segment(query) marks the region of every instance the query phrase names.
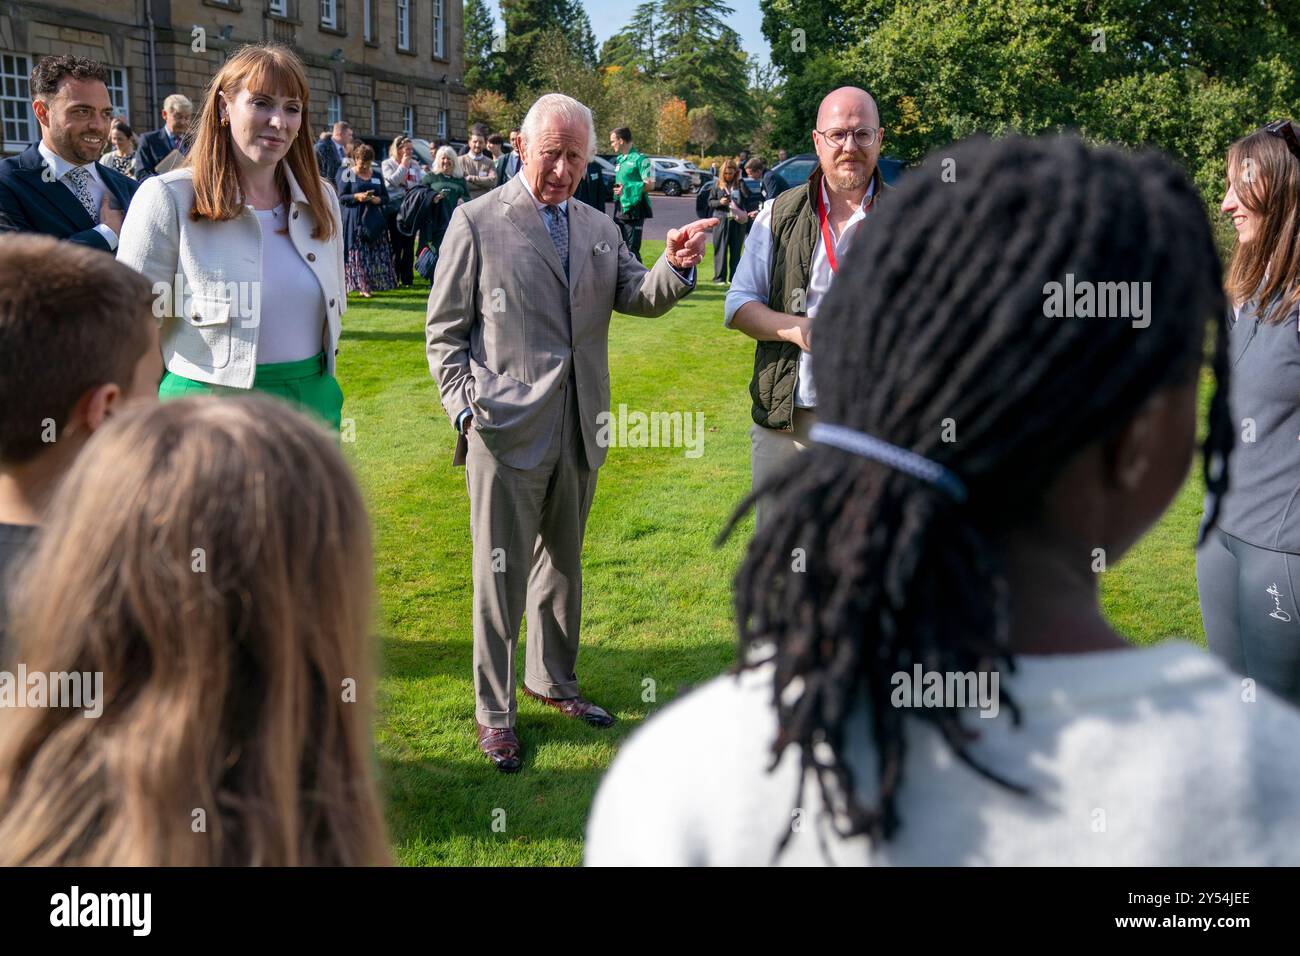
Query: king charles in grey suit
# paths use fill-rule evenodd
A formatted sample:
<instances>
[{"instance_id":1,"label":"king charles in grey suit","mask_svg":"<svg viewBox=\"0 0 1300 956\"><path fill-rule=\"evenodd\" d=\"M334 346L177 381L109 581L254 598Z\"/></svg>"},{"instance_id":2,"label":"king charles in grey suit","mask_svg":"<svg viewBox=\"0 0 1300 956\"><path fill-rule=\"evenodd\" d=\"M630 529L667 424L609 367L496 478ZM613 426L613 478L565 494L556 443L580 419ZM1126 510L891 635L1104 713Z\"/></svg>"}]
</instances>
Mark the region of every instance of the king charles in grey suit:
<instances>
[{"instance_id":1,"label":"king charles in grey suit","mask_svg":"<svg viewBox=\"0 0 1300 956\"><path fill-rule=\"evenodd\" d=\"M640 316L661 316L694 287L694 272L715 219L699 221L669 232L665 254L649 271L630 255L613 220L572 197L596 145L590 110L569 96L547 93L532 106L522 128L523 169L518 176L455 211L442 244L426 317L427 356L447 415L460 434L457 457L465 456L473 551L473 660L479 747L502 772L519 770L522 753L516 733L515 654L521 620L527 615L528 633L524 693L594 726L609 726L614 717L579 694L576 669L581 611L581 551L586 521L607 449L597 442L597 415L609 410L608 330L613 310Z\"/></svg>"}]
</instances>

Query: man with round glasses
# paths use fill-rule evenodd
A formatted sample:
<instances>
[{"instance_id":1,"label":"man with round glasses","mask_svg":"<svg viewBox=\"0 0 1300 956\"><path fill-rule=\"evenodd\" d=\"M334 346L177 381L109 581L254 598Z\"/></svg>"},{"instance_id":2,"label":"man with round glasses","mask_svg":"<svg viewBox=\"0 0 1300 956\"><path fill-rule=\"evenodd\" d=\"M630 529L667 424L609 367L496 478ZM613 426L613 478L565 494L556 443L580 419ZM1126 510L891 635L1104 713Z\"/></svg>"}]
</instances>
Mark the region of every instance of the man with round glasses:
<instances>
[{"instance_id":1,"label":"man with round glasses","mask_svg":"<svg viewBox=\"0 0 1300 956\"><path fill-rule=\"evenodd\" d=\"M807 447L809 430L816 420L816 396L811 357L812 322L838 268L884 187L876 165L883 137L877 106L869 93L854 87L843 87L830 92L820 104L812 137L820 165L802 188L789 189L765 205L753 222L739 266L726 297L724 324L756 339L755 371L749 387L752 399L752 484L757 489ZM765 507L761 501L756 504L756 528L762 525Z\"/></svg>"}]
</instances>

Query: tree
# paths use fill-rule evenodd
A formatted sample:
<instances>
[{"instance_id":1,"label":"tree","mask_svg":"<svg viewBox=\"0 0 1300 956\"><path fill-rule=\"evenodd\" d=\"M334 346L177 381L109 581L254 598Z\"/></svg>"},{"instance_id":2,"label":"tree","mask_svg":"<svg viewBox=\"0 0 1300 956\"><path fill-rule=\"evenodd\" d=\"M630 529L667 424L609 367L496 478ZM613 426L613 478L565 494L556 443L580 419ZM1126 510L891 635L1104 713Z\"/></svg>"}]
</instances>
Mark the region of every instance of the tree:
<instances>
[{"instance_id":1,"label":"tree","mask_svg":"<svg viewBox=\"0 0 1300 956\"><path fill-rule=\"evenodd\" d=\"M517 112L501 93L492 90L477 90L468 97L468 121L471 126L478 121L494 131L503 131L508 129L518 121Z\"/></svg>"},{"instance_id":2,"label":"tree","mask_svg":"<svg viewBox=\"0 0 1300 956\"><path fill-rule=\"evenodd\" d=\"M689 140L698 147L702 158L717 141L717 122L711 106L706 105L692 109L688 113L689 131Z\"/></svg>"},{"instance_id":3,"label":"tree","mask_svg":"<svg viewBox=\"0 0 1300 956\"><path fill-rule=\"evenodd\" d=\"M565 18L571 15L571 0L500 0L501 10L506 30L501 91L513 101L522 90L536 83L536 60L543 37L550 33L566 34L572 24Z\"/></svg>"},{"instance_id":4,"label":"tree","mask_svg":"<svg viewBox=\"0 0 1300 956\"><path fill-rule=\"evenodd\" d=\"M724 23L724 19L735 11L722 0L659 0L659 74L666 77L676 95L692 106L711 105L714 110L720 141L729 148L748 144L752 136L756 113L749 92L750 63L741 46L738 34Z\"/></svg>"},{"instance_id":5,"label":"tree","mask_svg":"<svg viewBox=\"0 0 1300 956\"><path fill-rule=\"evenodd\" d=\"M684 154L691 130L685 102L678 98L674 97L664 102L659 111L656 127L658 149L673 156Z\"/></svg>"},{"instance_id":6,"label":"tree","mask_svg":"<svg viewBox=\"0 0 1300 956\"><path fill-rule=\"evenodd\" d=\"M1260 4L1237 0L1214 3L1159 3L1148 0L1091 0L1086 4L1053 4L1032 0L826 0L761 0L764 31L784 80L776 107L774 136L778 143L807 142L821 98L838 84L861 86L876 96L886 130L885 153L914 161L932 148L978 131L1040 133L1076 128L1089 139L1161 147L1183 160L1207 200L1217 204L1223 176L1223 157L1229 142L1276 116L1287 115L1300 97L1300 77L1292 55L1300 38L1300 10L1293 4ZM793 30L806 29L806 48L792 50Z\"/></svg>"},{"instance_id":7,"label":"tree","mask_svg":"<svg viewBox=\"0 0 1300 956\"><path fill-rule=\"evenodd\" d=\"M465 63L464 84L471 92L482 89L499 89L501 84L501 64L494 49L495 31L494 22L485 0L464 0L464 49Z\"/></svg>"},{"instance_id":8,"label":"tree","mask_svg":"<svg viewBox=\"0 0 1300 956\"><path fill-rule=\"evenodd\" d=\"M588 15L581 0L569 0L568 7L564 14L565 22L568 26L570 44L577 58L587 69L593 69L599 64L595 38Z\"/></svg>"}]
</instances>

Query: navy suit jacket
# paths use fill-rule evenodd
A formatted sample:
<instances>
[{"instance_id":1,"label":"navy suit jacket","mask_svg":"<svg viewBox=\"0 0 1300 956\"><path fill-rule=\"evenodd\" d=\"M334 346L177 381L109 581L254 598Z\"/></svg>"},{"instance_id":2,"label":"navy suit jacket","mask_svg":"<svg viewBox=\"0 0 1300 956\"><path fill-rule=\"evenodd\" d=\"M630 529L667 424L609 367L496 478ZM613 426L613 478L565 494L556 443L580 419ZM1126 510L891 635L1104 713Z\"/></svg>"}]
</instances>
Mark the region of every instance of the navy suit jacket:
<instances>
[{"instance_id":1,"label":"navy suit jacket","mask_svg":"<svg viewBox=\"0 0 1300 956\"><path fill-rule=\"evenodd\" d=\"M21 154L0 160L0 233L25 232L40 233L110 251L107 241L94 228L95 223L65 183L45 179L46 165L35 143ZM99 163L97 172L122 209L126 211L139 184L107 166Z\"/></svg>"},{"instance_id":2,"label":"navy suit jacket","mask_svg":"<svg viewBox=\"0 0 1300 956\"><path fill-rule=\"evenodd\" d=\"M140 139L135 155L133 167L136 179L141 180L157 174L156 165L172 151L169 135L165 127L144 134ZM188 150L188 142L181 136L181 150L184 155Z\"/></svg>"},{"instance_id":3,"label":"navy suit jacket","mask_svg":"<svg viewBox=\"0 0 1300 956\"><path fill-rule=\"evenodd\" d=\"M317 141L314 147L314 151L321 176L337 189L336 179L343 164L338 155L336 146L332 138Z\"/></svg>"},{"instance_id":4,"label":"navy suit jacket","mask_svg":"<svg viewBox=\"0 0 1300 956\"><path fill-rule=\"evenodd\" d=\"M512 158L515 154L513 150L504 154L496 160L497 186L503 185L521 170L521 165L512 173L507 172L513 163Z\"/></svg>"}]
</instances>

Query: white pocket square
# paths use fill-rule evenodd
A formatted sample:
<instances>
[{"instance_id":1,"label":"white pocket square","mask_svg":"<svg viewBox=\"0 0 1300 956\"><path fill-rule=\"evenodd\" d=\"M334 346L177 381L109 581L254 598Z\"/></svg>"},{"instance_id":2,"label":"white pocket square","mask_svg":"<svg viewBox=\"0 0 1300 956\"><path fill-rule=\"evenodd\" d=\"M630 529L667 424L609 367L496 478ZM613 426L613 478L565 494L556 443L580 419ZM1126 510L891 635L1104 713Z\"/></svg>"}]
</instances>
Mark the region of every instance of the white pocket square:
<instances>
[{"instance_id":1,"label":"white pocket square","mask_svg":"<svg viewBox=\"0 0 1300 956\"><path fill-rule=\"evenodd\" d=\"M611 247L608 242L602 241L596 244L593 248L593 255L602 255L608 253Z\"/></svg>"}]
</instances>

